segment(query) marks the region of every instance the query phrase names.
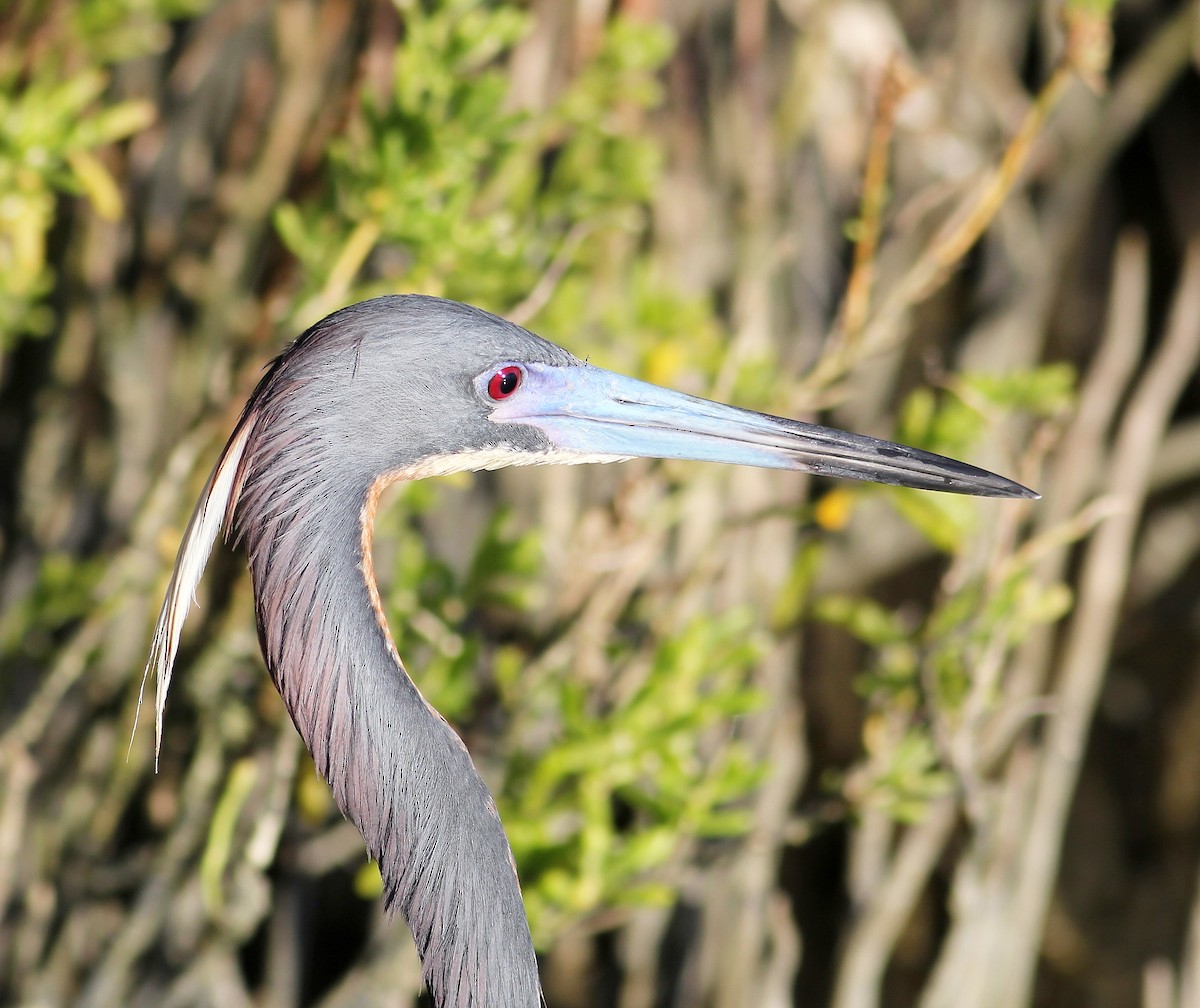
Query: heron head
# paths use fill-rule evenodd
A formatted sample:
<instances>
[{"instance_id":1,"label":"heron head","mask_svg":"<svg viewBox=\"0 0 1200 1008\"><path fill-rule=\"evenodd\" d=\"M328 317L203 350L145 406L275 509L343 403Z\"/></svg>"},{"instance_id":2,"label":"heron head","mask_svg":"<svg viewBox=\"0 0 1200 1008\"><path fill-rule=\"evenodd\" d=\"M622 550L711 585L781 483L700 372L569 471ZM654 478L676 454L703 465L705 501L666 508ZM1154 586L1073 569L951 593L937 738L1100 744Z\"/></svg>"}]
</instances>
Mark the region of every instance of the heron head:
<instances>
[{"instance_id":1,"label":"heron head","mask_svg":"<svg viewBox=\"0 0 1200 1008\"><path fill-rule=\"evenodd\" d=\"M431 297L408 295L376 298L332 314L291 345L260 388L263 407L275 411L269 430L308 428L352 475L421 477L459 471L538 463L611 461L640 456L699 460L787 469L922 488L986 496L1029 497L1037 495L1014 482L960 462L885 441L736 408L671 391L584 363L562 348L496 316L462 304Z\"/></svg>"}]
</instances>

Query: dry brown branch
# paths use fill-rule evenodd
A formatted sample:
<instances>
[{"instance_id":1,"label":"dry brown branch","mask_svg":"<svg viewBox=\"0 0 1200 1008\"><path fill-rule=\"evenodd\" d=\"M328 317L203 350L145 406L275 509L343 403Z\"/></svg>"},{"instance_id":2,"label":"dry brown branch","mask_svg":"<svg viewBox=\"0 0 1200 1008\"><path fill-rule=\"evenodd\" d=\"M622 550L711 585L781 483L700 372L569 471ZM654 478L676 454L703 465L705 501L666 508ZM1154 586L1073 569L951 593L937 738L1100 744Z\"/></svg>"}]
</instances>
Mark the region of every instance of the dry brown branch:
<instances>
[{"instance_id":1,"label":"dry brown branch","mask_svg":"<svg viewBox=\"0 0 1200 1008\"><path fill-rule=\"evenodd\" d=\"M931 805L923 822L911 827L899 841L882 882L872 895L868 904L859 909L858 918L851 927L840 963L834 1002L835 1008L873 1008L880 1003L882 977L897 941L951 833L958 811L957 797L947 796Z\"/></svg>"},{"instance_id":2,"label":"dry brown branch","mask_svg":"<svg viewBox=\"0 0 1200 1008\"><path fill-rule=\"evenodd\" d=\"M1200 359L1200 244L1191 245L1182 268L1164 338L1137 386L1122 419L1108 467L1108 493L1123 503L1123 511L1100 527L1088 548L1080 578L1080 592L1061 662L1055 712L1047 737L1016 890L1004 974L1009 980L994 1002L1003 1008L1015 1008L1028 1002L1042 924L1060 857L1064 824L1079 772L1083 751L1108 659L1128 576L1139 517L1144 506L1152 460L1178 398Z\"/></svg>"},{"instance_id":3,"label":"dry brown branch","mask_svg":"<svg viewBox=\"0 0 1200 1008\"><path fill-rule=\"evenodd\" d=\"M1148 254L1144 237L1127 233L1118 244L1113 260L1113 280L1102 341L1084 379L1077 408L1062 439L1054 467L1047 472L1045 503L1037 515L1039 536L1053 535L1052 530L1070 527L1090 494L1098 489L1109 433L1126 390L1134 374L1146 336L1146 312L1148 292ZM1043 688L1050 652L1054 645L1054 629L1046 626L1030 635L1013 664L1014 671L1005 692L1008 706L988 729L982 744L988 764L1003 755L1024 718L1023 709ZM1036 567L1038 579L1047 584L1062 580L1068 560L1066 548L1046 552Z\"/></svg>"}]
</instances>

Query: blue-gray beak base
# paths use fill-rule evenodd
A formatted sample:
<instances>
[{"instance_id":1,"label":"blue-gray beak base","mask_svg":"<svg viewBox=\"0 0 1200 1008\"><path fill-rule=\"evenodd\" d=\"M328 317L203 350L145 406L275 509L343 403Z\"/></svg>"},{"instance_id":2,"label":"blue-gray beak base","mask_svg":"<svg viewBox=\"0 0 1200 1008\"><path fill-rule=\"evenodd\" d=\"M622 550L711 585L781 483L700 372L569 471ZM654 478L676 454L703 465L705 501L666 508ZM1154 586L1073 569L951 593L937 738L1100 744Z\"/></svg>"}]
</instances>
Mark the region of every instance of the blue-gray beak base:
<instances>
[{"instance_id":1,"label":"blue-gray beak base","mask_svg":"<svg viewBox=\"0 0 1200 1008\"><path fill-rule=\"evenodd\" d=\"M530 363L521 366L526 374L518 392L496 405L489 417L495 423L527 424L541 430L554 448L567 453L616 458L641 457L683 459L805 471L816 475L871 481L890 485L990 497L1035 499L1040 495L1014 481L960 461L883 440L733 407L687 395L584 364L567 367Z\"/></svg>"}]
</instances>

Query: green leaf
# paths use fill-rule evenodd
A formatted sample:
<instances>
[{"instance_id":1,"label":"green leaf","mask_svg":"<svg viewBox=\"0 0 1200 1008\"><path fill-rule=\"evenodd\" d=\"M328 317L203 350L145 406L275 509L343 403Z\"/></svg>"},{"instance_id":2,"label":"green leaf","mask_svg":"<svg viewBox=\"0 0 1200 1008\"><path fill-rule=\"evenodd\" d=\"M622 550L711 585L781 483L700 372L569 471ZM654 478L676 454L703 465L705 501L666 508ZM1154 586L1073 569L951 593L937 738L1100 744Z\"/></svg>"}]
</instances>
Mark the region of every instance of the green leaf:
<instances>
[{"instance_id":1,"label":"green leaf","mask_svg":"<svg viewBox=\"0 0 1200 1008\"><path fill-rule=\"evenodd\" d=\"M869 599L840 595L832 595L816 600L813 609L814 617L830 624L842 627L864 643L877 646L908 641L913 631L895 614Z\"/></svg>"},{"instance_id":2,"label":"green leaf","mask_svg":"<svg viewBox=\"0 0 1200 1008\"><path fill-rule=\"evenodd\" d=\"M991 374L964 374L958 380L961 386L995 406L1010 410L1027 412L1037 417L1052 417L1060 415L1071 409L1074 403L1077 376L1074 366L1067 363L1053 363L1034 368L1001 375Z\"/></svg>"}]
</instances>

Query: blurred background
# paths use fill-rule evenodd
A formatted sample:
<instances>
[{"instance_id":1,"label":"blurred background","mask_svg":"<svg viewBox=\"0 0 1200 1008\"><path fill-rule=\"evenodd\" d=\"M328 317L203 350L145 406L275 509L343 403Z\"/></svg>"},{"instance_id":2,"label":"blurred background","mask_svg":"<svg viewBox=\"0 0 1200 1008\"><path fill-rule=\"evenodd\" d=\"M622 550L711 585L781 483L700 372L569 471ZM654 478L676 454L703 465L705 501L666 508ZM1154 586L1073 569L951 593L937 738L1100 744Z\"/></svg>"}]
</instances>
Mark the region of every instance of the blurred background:
<instances>
[{"instance_id":1,"label":"blurred background","mask_svg":"<svg viewBox=\"0 0 1200 1008\"><path fill-rule=\"evenodd\" d=\"M10 0L0 7L0 1003L24 1006L352 1006L418 1004L420 971L406 928L381 917L378 874L314 771L260 663L243 557L218 549L184 639L157 775L146 711L133 734L150 631L191 506L260 369L290 339L334 308L379 292L423 291L468 301L516 320L599 364L701 395L905 441L998 470L1042 491L1041 502L984 501L681 463L511 471L397 487L380 515L375 564L398 648L425 694L458 727L496 795L519 865L550 1007L1200 1006L1200 385L1195 378L1200 342L1200 6L1164 0L310 0Z\"/></svg>"}]
</instances>

